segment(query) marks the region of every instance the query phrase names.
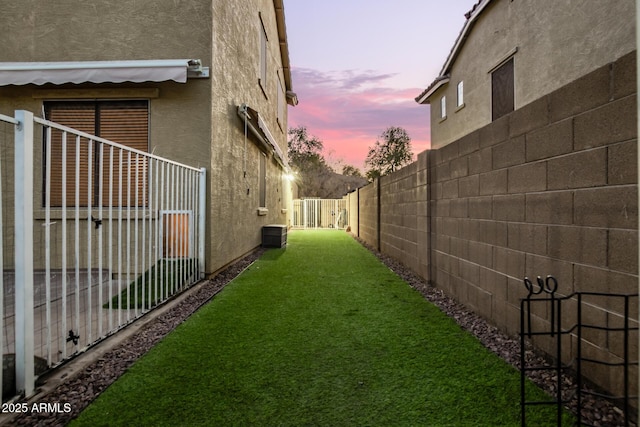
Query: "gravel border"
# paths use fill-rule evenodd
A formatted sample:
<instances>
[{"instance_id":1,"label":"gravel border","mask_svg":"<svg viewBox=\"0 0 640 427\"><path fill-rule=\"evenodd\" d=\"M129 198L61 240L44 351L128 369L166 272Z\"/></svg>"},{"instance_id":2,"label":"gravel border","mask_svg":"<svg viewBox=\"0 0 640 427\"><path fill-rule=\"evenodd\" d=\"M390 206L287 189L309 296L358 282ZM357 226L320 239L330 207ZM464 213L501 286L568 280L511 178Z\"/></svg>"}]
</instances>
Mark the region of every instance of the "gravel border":
<instances>
[{"instance_id":1,"label":"gravel border","mask_svg":"<svg viewBox=\"0 0 640 427\"><path fill-rule=\"evenodd\" d=\"M264 250L259 249L230 266L212 279L196 286L184 300L148 324L133 336L105 353L97 360L47 394L37 398L42 402L56 402L62 407L71 408L70 412L32 412L19 415L11 420L11 425L26 426L63 426L74 418L138 359L204 304L210 301L228 283L261 256ZM355 236L356 240L373 253L382 262L462 327L478 338L484 346L518 369L520 362L520 346L518 338L507 336L440 290L429 285L421 278L394 259L383 255ZM591 397L585 403L582 411L583 419L595 427L616 426L624 425L624 418L621 410L606 400ZM529 378L550 395L554 395L557 382L555 376L547 371L530 372ZM539 365L545 364L544 358L529 348L526 353L527 363ZM576 384L573 378L564 375L563 382L569 389ZM575 414L576 402L573 398L569 407Z\"/></svg>"},{"instance_id":2,"label":"gravel border","mask_svg":"<svg viewBox=\"0 0 640 427\"><path fill-rule=\"evenodd\" d=\"M196 285L182 301L162 315L150 322L130 338L104 353L101 357L45 395L37 397L38 402L58 403L60 408L71 408L69 412L62 411L54 412L28 412L17 416L10 420L11 425L22 426L63 426L73 419L103 391L120 377L134 362L147 352L165 336L183 322L203 305L207 303L231 281L261 256L264 250L260 248L233 264L211 279ZM29 409L34 402L28 401Z\"/></svg>"}]
</instances>

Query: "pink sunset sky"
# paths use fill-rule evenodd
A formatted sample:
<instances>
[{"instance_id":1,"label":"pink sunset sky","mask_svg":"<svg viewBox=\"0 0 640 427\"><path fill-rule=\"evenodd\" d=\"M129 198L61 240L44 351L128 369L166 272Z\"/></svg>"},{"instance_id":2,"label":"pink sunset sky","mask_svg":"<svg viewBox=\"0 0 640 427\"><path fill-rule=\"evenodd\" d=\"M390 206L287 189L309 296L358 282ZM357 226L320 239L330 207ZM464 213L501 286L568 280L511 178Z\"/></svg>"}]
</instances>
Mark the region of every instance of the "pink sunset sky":
<instances>
[{"instance_id":1,"label":"pink sunset sky","mask_svg":"<svg viewBox=\"0 0 640 427\"><path fill-rule=\"evenodd\" d=\"M294 92L298 94L299 104L295 107L289 107L289 127L306 126L310 133L324 142L324 156L340 171L343 164L353 165L364 172L364 163L369 147L373 146L381 133L391 125L405 128L411 138L414 156L430 147L429 106L417 104L414 99L436 78L465 22L465 15L478 0L396 0L392 2L379 0L284 0L286 22Z\"/></svg>"}]
</instances>

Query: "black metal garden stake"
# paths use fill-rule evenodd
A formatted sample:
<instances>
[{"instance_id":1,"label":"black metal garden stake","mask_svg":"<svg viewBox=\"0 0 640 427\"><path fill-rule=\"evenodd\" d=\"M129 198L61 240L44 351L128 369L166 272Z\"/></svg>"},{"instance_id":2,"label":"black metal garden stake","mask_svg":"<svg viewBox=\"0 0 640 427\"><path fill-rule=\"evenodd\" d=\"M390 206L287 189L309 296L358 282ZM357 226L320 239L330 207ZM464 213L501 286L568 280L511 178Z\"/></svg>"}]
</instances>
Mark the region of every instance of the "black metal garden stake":
<instances>
[{"instance_id":1,"label":"black metal garden stake","mask_svg":"<svg viewBox=\"0 0 640 427\"><path fill-rule=\"evenodd\" d=\"M588 394L623 404L624 425L630 425L632 414L631 398L637 401L638 397L630 395L630 365L638 365L638 361L631 361L629 345L631 332L638 333L638 327L631 327L629 320L631 303L630 299L635 297L637 305L638 294L615 294L595 292L577 292L561 297L557 297L558 282L552 275L543 280L539 275L534 282L527 277L524 278L524 284L528 292L527 297L521 300L520 312L521 414L521 425L526 426L526 406L531 405L557 405L557 425L562 426L563 406L571 402L563 400L563 384L562 339L563 335L575 333L577 341L575 365L576 387L575 393L578 425L591 425L583 423L582 414L584 396ZM623 360L619 363L584 356L582 348L584 329L600 330L609 333L623 333ZM616 396L597 393L585 387L583 377L584 363L614 369L623 369L623 396ZM551 401L527 401L525 392L526 372L540 370L555 371L557 378L556 400ZM601 325L591 323L583 315L583 305L593 305L593 302L585 301L586 297L595 297L598 305L611 306L606 300L623 298L624 302L623 327L615 327L609 324ZM549 336L556 339L555 366L526 366L526 338L530 339L535 336ZM531 309L533 303L548 303L550 310L550 328L546 330L535 330L532 324ZM577 302L576 306L577 314L576 324L566 326L563 331L562 326L563 307L561 303L566 300L573 300Z\"/></svg>"}]
</instances>

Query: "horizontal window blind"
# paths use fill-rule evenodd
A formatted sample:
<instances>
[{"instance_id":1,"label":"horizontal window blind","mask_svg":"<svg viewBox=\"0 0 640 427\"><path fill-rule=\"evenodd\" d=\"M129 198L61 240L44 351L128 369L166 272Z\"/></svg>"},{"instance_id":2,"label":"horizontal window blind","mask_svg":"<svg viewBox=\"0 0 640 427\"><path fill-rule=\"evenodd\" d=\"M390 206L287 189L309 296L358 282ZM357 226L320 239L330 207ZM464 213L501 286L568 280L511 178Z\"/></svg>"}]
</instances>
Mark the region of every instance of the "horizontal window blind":
<instances>
[{"instance_id":1,"label":"horizontal window blind","mask_svg":"<svg viewBox=\"0 0 640 427\"><path fill-rule=\"evenodd\" d=\"M122 206L146 206L147 202L146 198L147 158L134 153L123 152L121 156L114 152L113 167L114 172L110 173L110 151L105 147L103 163L103 178L102 205L109 205L109 180L113 180L113 205L119 205L120 170L122 166ZM144 152L148 152L148 114L146 102L144 105L132 104L109 104L101 106L99 110L99 132L101 137Z\"/></svg>"},{"instance_id":2,"label":"horizontal window blind","mask_svg":"<svg viewBox=\"0 0 640 427\"><path fill-rule=\"evenodd\" d=\"M97 206L100 202L105 206L145 206L147 202L146 188L147 160L143 156L107 146L101 148L99 143L81 137L78 144L74 135L67 134L66 156L63 157L62 132L53 130L51 140L51 207L75 206L76 194L77 170L79 166L78 186L80 206ZM149 126L147 101L93 102L49 102L45 104L45 114L49 120L144 152L148 152L148 130ZM63 201L63 162L66 162L66 197ZM112 182L112 200L109 200L110 193L109 187Z\"/></svg>"},{"instance_id":3,"label":"horizontal window blind","mask_svg":"<svg viewBox=\"0 0 640 427\"><path fill-rule=\"evenodd\" d=\"M89 166L94 161L88 158L89 154L89 142L84 138L77 139L73 134L67 134L66 141L66 155L63 159L63 133L53 128L51 142L51 183L50 187L51 195L51 205L59 207L63 205L75 207L76 191L79 191L79 200L80 206L87 206L90 192L89 187ZM47 112L47 118L52 121L90 134L95 134L95 112L93 107L89 105L78 105L75 109L59 108L53 109ZM62 188L63 161L66 165L66 200L62 200L63 195ZM76 170L79 165L79 181L76 180ZM80 183L77 187L76 182Z\"/></svg>"}]
</instances>

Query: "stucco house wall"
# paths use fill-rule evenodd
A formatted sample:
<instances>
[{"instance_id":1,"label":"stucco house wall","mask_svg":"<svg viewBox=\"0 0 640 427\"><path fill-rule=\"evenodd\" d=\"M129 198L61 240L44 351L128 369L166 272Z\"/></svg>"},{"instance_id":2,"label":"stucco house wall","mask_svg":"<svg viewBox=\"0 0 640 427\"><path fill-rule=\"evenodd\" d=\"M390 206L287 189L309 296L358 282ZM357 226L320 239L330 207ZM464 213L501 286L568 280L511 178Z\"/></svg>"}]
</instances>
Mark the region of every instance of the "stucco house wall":
<instances>
[{"instance_id":1,"label":"stucco house wall","mask_svg":"<svg viewBox=\"0 0 640 427\"><path fill-rule=\"evenodd\" d=\"M277 145L286 154L286 102L278 120L279 92L291 90L290 76L286 82L282 49L286 49L286 34L282 39L283 15L277 15L276 8L282 8L282 0L201 1L191 0L176 2L168 0L150 1L119 0L115 1L68 3L28 0L5 5L0 16L0 62L91 61L197 58L210 70L210 78L188 79L186 83L166 82L2 86L0 90L0 114L12 115L15 109L30 110L39 116L46 100L149 99L149 152L207 170L206 273L212 273L260 245L260 231L263 224L286 223L291 192L282 167L252 134L245 137L244 124L237 111L239 106L245 103L260 113ZM259 214L259 163L263 154L266 158L266 209ZM260 85L260 33L263 25L267 36L267 81ZM42 205L42 194L33 194L36 208Z\"/></svg>"},{"instance_id":2,"label":"stucco house wall","mask_svg":"<svg viewBox=\"0 0 640 427\"><path fill-rule=\"evenodd\" d=\"M631 0L608 2L597 2L582 0L568 2L549 0L536 1L482 0L469 13L464 27L437 79L449 78L448 83L439 86L437 82L415 99L422 104L430 104L431 147L439 148L491 122L491 72L510 57L514 58L515 110L630 52L635 49L635 3ZM462 107L457 106L457 84L463 82L464 103ZM440 99L446 95L446 119L441 118Z\"/></svg>"},{"instance_id":3,"label":"stucco house wall","mask_svg":"<svg viewBox=\"0 0 640 427\"><path fill-rule=\"evenodd\" d=\"M265 121L272 135L278 142L283 152L287 151L286 109L283 123L277 120L278 79L284 85L276 18L273 0L252 1L236 2L216 0L213 27L221 30L213 34L213 69L219 70L211 81L213 94L211 114L212 132L212 152L210 168L212 181L211 195L212 203L208 222L212 229L210 235L214 236L211 248L212 261L215 266L224 265L230 261L243 255L260 244L262 226L269 224L288 224L287 214L290 210L290 186L284 172L270 155L268 159L266 215L258 215L259 199L259 161L263 151L252 141L253 137L250 132L245 136L244 122L237 114L238 107L244 103L256 110ZM259 36L262 24L267 33L267 80L258 84L260 75L259 64L260 40Z\"/></svg>"}]
</instances>

